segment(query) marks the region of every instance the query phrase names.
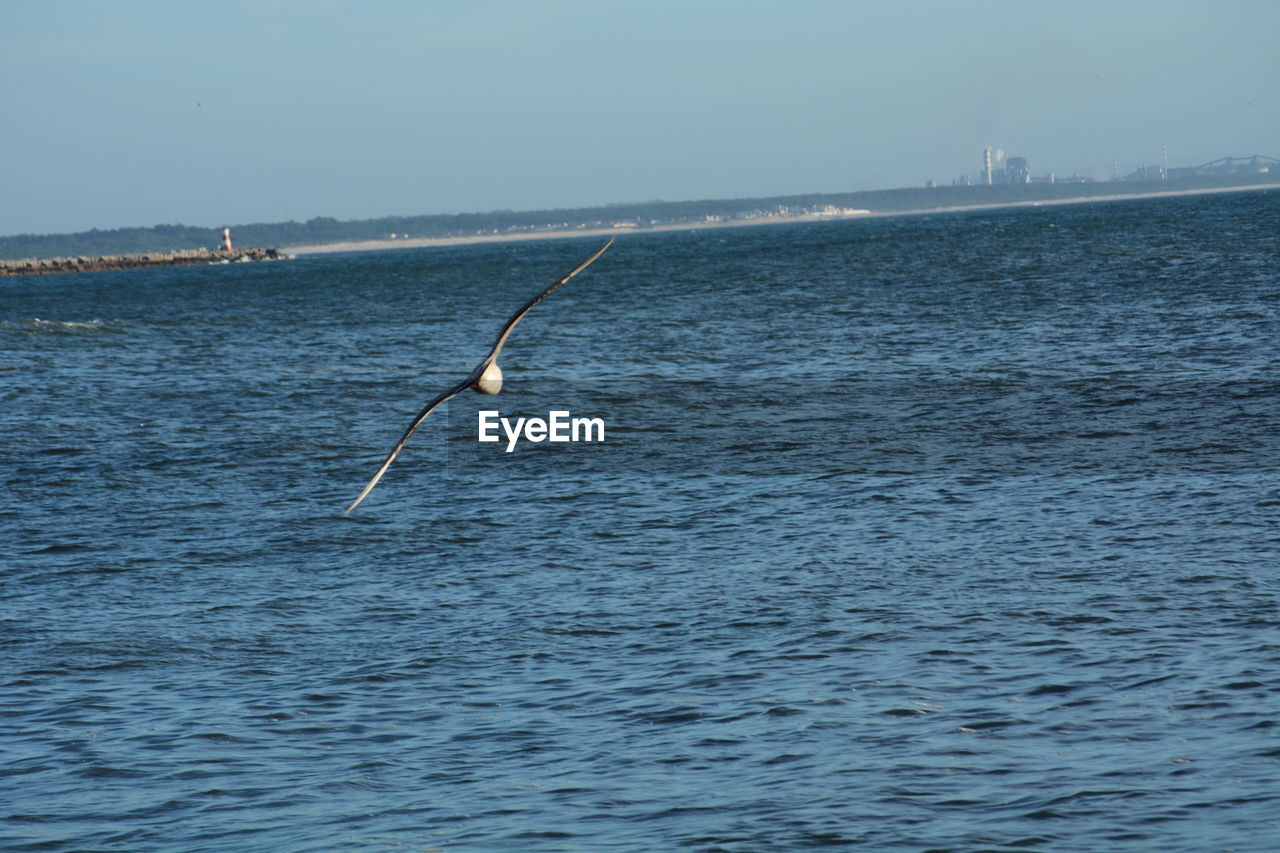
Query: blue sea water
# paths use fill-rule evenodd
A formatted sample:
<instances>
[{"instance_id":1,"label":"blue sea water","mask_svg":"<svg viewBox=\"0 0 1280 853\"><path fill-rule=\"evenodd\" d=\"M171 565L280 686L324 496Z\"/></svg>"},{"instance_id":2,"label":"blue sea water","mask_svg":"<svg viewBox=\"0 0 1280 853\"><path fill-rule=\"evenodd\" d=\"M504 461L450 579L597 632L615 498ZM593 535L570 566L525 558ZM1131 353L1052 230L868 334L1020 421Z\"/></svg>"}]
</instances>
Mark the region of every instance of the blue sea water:
<instances>
[{"instance_id":1,"label":"blue sea water","mask_svg":"<svg viewBox=\"0 0 1280 853\"><path fill-rule=\"evenodd\" d=\"M508 384L499 397L459 396L425 423L364 505L342 514L424 402L471 370L510 311L598 247L590 239L303 257L286 262L0 279L0 535L0 849L51 851L793 851L850 848L893 851L1272 851L1280 846L1280 192L1260 192L972 213L623 236L595 265L528 314L502 356ZM477 410L534 418L559 409L605 420L604 443L478 443Z\"/></svg>"}]
</instances>

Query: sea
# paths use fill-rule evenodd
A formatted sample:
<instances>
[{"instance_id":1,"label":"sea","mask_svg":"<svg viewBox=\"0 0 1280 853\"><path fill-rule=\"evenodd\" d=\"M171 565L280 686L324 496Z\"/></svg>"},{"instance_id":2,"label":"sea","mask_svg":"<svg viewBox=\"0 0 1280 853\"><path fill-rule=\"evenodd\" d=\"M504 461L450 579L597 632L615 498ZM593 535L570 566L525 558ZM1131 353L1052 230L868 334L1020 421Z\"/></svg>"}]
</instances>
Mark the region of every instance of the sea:
<instances>
[{"instance_id":1,"label":"sea","mask_svg":"<svg viewBox=\"0 0 1280 853\"><path fill-rule=\"evenodd\" d=\"M1277 851L1280 842L1280 191L1260 191L754 227L623 233L599 260L528 313L505 344L501 395L458 394L423 422L369 498L344 514L423 405L472 371L512 312L602 245L595 237L304 256L273 262L0 279L0 843L5 851L701 851ZM481 442L481 418L548 426ZM567 417L602 427L550 441Z\"/></svg>"}]
</instances>

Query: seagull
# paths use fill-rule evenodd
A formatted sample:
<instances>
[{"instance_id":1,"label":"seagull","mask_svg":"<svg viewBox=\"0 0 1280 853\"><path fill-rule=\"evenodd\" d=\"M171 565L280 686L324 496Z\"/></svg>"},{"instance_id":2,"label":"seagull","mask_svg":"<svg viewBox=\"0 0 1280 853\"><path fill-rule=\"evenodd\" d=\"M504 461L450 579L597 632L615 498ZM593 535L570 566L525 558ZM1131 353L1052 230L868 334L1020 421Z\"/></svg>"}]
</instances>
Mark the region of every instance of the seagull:
<instances>
[{"instance_id":1,"label":"seagull","mask_svg":"<svg viewBox=\"0 0 1280 853\"><path fill-rule=\"evenodd\" d=\"M477 365L468 376L433 399L414 419L375 474L352 504L343 513L348 514L357 507L378 483L419 425L440 405L467 388L486 394L498 394L502 388L503 378L497 359L512 330L528 312L548 296L590 265L612 245L615 239L611 236L607 243L571 271L530 300L514 313L502 328L488 356Z\"/></svg>"}]
</instances>

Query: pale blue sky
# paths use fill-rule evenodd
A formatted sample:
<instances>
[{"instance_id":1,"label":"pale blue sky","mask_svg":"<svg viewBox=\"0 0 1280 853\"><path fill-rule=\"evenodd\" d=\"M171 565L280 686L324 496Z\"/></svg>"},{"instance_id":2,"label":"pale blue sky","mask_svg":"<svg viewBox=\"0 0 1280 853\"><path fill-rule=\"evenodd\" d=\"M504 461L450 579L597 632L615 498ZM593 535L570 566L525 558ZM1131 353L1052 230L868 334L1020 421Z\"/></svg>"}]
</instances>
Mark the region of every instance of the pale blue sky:
<instances>
[{"instance_id":1,"label":"pale blue sky","mask_svg":"<svg viewBox=\"0 0 1280 853\"><path fill-rule=\"evenodd\" d=\"M0 234L39 233L177 222L193 225L595 205L613 202L756 196L920 185L976 173L986 144L1030 158L1033 173L1108 174L1114 157L1123 172L1158 161L1165 142L1171 165L1192 165L1228 155L1280 155L1280 3L1267 0L860 2L825 0L465 0L284 0L189 2L150 0L0 0Z\"/></svg>"}]
</instances>

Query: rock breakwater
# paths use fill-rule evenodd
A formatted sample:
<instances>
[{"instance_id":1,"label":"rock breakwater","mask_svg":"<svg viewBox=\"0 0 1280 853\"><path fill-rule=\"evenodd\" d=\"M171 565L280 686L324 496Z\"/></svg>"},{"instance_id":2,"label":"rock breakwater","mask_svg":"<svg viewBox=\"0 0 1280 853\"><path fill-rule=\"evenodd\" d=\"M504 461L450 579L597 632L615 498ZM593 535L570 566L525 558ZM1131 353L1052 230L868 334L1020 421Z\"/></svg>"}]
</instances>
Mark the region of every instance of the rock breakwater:
<instances>
[{"instance_id":1,"label":"rock breakwater","mask_svg":"<svg viewBox=\"0 0 1280 853\"><path fill-rule=\"evenodd\" d=\"M256 261L284 259L290 256L276 249L250 248L230 251L202 249L127 255L38 259L0 260L0 276L13 275L50 274L105 270Z\"/></svg>"}]
</instances>

